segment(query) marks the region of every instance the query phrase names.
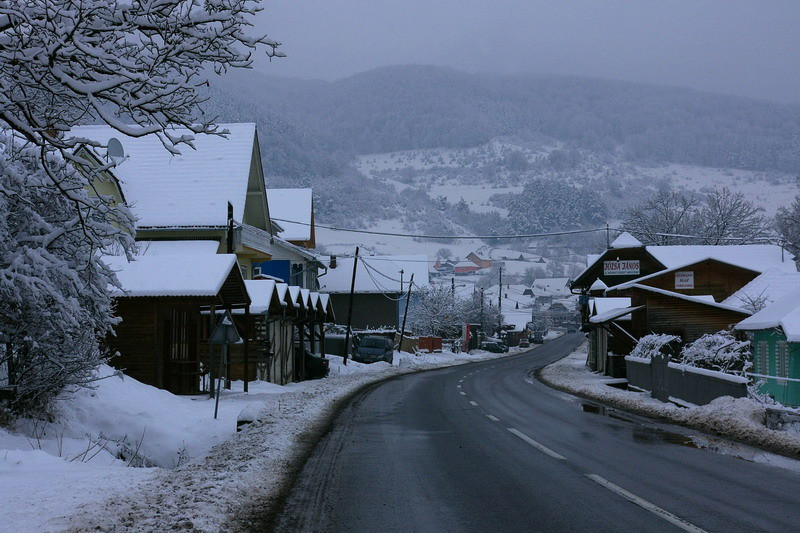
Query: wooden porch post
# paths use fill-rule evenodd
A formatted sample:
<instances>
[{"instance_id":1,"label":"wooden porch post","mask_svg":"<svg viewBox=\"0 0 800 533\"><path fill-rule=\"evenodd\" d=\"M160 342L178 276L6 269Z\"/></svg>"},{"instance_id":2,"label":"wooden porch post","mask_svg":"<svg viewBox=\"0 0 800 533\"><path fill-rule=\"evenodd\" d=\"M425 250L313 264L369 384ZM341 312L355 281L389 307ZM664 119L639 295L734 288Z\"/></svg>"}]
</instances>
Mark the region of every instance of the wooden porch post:
<instances>
[{"instance_id":1,"label":"wooden porch post","mask_svg":"<svg viewBox=\"0 0 800 533\"><path fill-rule=\"evenodd\" d=\"M249 372L249 343L251 324L250 306L249 305L245 308L244 333L243 331L244 343L243 349L244 351L244 380L243 389L246 394L248 392Z\"/></svg>"}]
</instances>

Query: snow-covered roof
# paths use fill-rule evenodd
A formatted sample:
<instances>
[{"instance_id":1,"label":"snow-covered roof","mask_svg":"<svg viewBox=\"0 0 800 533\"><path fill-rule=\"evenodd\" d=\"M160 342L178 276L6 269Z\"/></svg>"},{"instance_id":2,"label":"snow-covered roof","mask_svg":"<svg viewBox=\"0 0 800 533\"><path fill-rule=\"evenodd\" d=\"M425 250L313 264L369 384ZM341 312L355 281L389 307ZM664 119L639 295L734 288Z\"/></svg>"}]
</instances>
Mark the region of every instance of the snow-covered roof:
<instances>
[{"instance_id":1,"label":"snow-covered roof","mask_svg":"<svg viewBox=\"0 0 800 533\"><path fill-rule=\"evenodd\" d=\"M569 278L539 278L533 281L531 288L537 296L569 295L570 291L568 284L569 282Z\"/></svg>"},{"instance_id":2,"label":"snow-covered roof","mask_svg":"<svg viewBox=\"0 0 800 533\"><path fill-rule=\"evenodd\" d=\"M253 314L259 314L266 313L269 309L272 301L275 294L276 282L271 280L245 280L245 284L249 296L251 300L250 312Z\"/></svg>"},{"instance_id":3,"label":"snow-covered roof","mask_svg":"<svg viewBox=\"0 0 800 533\"><path fill-rule=\"evenodd\" d=\"M786 337L788 342L800 342L800 289L795 289L756 313L740 322L734 328L738 330L760 330L781 327Z\"/></svg>"},{"instance_id":4,"label":"snow-covered roof","mask_svg":"<svg viewBox=\"0 0 800 533\"><path fill-rule=\"evenodd\" d=\"M764 272L774 267L787 272L793 272L797 271L792 255L776 245L676 245L674 246L647 246L646 250L668 269L696 263L705 259L713 259L759 272Z\"/></svg>"},{"instance_id":5,"label":"snow-covered roof","mask_svg":"<svg viewBox=\"0 0 800 533\"><path fill-rule=\"evenodd\" d=\"M120 139L127 158L112 170L119 180L125 197L138 219L136 227L183 227L224 226L227 221L227 202L233 204L235 220L243 221L251 163L253 156L256 128L254 123L236 123L232 124L220 124L220 129L229 131L227 138L214 135L194 135L194 149L185 145L180 146L181 155L174 155L167 151L155 134L137 138L127 136L105 125L78 126L71 130L71 135L105 143L112 137ZM174 135L191 134L188 130L173 130Z\"/></svg>"},{"instance_id":6,"label":"snow-covered roof","mask_svg":"<svg viewBox=\"0 0 800 533\"><path fill-rule=\"evenodd\" d=\"M399 293L401 276L400 271L403 270L403 290L407 290L410 277L414 274L414 285L418 287L427 286L429 282L428 273L428 260L426 255L392 255L388 256L359 256L360 261L356 270L355 291L359 293ZM349 293L352 279L354 257L336 257L337 268L328 268L327 272L319 277L321 292L334 293ZM326 267L330 267L330 257L320 257L321 261Z\"/></svg>"},{"instance_id":7,"label":"snow-covered roof","mask_svg":"<svg viewBox=\"0 0 800 533\"><path fill-rule=\"evenodd\" d=\"M623 232L610 244L610 248L612 249L635 248L644 246L643 244L629 233L627 232Z\"/></svg>"},{"instance_id":8,"label":"snow-covered roof","mask_svg":"<svg viewBox=\"0 0 800 533\"><path fill-rule=\"evenodd\" d=\"M612 308L600 314L590 317L590 323L603 323L614 320L624 321L632 319L629 314L645 306L641 305L640 306L632 307L629 306Z\"/></svg>"},{"instance_id":9,"label":"snow-covered roof","mask_svg":"<svg viewBox=\"0 0 800 533\"><path fill-rule=\"evenodd\" d=\"M237 268L236 256L232 254L184 254L180 255L144 255L129 263L124 256L107 256L102 258L115 272L125 293L114 291L116 296L142 297L149 296L216 296L219 292L232 269Z\"/></svg>"},{"instance_id":10,"label":"snow-covered roof","mask_svg":"<svg viewBox=\"0 0 800 533\"><path fill-rule=\"evenodd\" d=\"M607 289L608 287L602 280L598 278L590 287L589 291L603 291Z\"/></svg>"},{"instance_id":11,"label":"snow-covered roof","mask_svg":"<svg viewBox=\"0 0 800 533\"><path fill-rule=\"evenodd\" d=\"M796 272L786 272L779 269L771 269L756 277L749 283L734 293L721 303L738 307L744 307L757 301L762 299L766 305L777 300L787 293L800 288L800 273Z\"/></svg>"},{"instance_id":12,"label":"snow-covered roof","mask_svg":"<svg viewBox=\"0 0 800 533\"><path fill-rule=\"evenodd\" d=\"M594 298L590 300L593 304L593 311L598 315L605 313L612 309L630 307L631 305L631 298L625 297L606 297L602 298Z\"/></svg>"},{"instance_id":13,"label":"snow-covered roof","mask_svg":"<svg viewBox=\"0 0 800 533\"><path fill-rule=\"evenodd\" d=\"M169 241L141 241L137 243L139 248L139 255L154 256L194 254L205 255L213 255L217 253L220 245L219 241L209 240L171 240Z\"/></svg>"},{"instance_id":14,"label":"snow-covered roof","mask_svg":"<svg viewBox=\"0 0 800 533\"><path fill-rule=\"evenodd\" d=\"M527 327L527 323L531 321L531 315L530 311L518 311L511 310L502 312L503 318L503 324L509 324L514 326L513 331L517 332L522 331Z\"/></svg>"},{"instance_id":15,"label":"snow-covered roof","mask_svg":"<svg viewBox=\"0 0 800 533\"><path fill-rule=\"evenodd\" d=\"M311 239L312 207L312 189L308 188L300 189L268 189L267 193L270 216L277 221L284 230L279 236L288 241L306 241Z\"/></svg>"}]
</instances>

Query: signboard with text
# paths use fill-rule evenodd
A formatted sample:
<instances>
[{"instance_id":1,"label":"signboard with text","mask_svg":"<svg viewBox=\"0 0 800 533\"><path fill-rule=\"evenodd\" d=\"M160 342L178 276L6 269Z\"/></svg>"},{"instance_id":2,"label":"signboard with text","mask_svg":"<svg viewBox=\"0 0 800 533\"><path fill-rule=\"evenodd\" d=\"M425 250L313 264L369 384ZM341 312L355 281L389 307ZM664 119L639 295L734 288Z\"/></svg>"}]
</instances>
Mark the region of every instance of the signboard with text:
<instances>
[{"instance_id":1,"label":"signboard with text","mask_svg":"<svg viewBox=\"0 0 800 533\"><path fill-rule=\"evenodd\" d=\"M640 264L639 260L618 260L616 261L604 261L604 275L609 276L614 276L616 275L621 276L640 275Z\"/></svg>"},{"instance_id":2,"label":"signboard with text","mask_svg":"<svg viewBox=\"0 0 800 533\"><path fill-rule=\"evenodd\" d=\"M679 272L675 272L675 289L694 289L694 275L693 271L683 271Z\"/></svg>"}]
</instances>

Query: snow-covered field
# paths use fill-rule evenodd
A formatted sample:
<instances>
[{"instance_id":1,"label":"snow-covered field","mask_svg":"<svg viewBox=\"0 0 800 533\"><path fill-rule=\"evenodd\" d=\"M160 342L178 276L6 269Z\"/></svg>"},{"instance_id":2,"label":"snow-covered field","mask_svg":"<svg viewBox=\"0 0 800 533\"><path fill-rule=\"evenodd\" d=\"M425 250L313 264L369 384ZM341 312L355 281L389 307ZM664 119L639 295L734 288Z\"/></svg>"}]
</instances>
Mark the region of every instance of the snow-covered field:
<instances>
[{"instance_id":1,"label":"snow-covered field","mask_svg":"<svg viewBox=\"0 0 800 533\"><path fill-rule=\"evenodd\" d=\"M0 428L0 499L3 503L0 525L1 532L102 531L163 531L176 528L197 531L223 531L232 527L231 517L258 511L242 502L268 502L281 487L307 445L314 441L308 436L321 428L335 410L338 402L365 385L400 374L501 356L480 351L468 355L447 352L416 355L395 353L394 363L361 364L351 361L345 367L340 357L332 356L331 375L325 379L280 386L262 382L249 383L249 393L243 393L241 381L221 394L218 419L214 420L214 401L205 396L179 397L128 378L117 378L110 367L100 368L100 375L108 377L97 382L95 390L83 390L59 400L59 417L49 424L20 421L12 431ZM236 432L239 413L255 414L257 421ZM131 454L132 450L146 468L128 467Z\"/></svg>"}]
</instances>

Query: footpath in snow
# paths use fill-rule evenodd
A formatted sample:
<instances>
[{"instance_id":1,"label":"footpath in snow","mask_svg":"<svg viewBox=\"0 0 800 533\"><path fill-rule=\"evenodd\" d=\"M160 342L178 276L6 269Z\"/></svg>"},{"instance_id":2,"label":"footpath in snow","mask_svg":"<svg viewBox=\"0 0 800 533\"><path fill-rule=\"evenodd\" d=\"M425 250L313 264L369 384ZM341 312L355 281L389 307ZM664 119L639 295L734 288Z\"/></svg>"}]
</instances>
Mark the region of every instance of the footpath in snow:
<instances>
[{"instance_id":1,"label":"footpath in snow","mask_svg":"<svg viewBox=\"0 0 800 533\"><path fill-rule=\"evenodd\" d=\"M181 397L128 378L119 378L111 367L102 367L95 390L82 390L59 399L57 420L48 423L20 420L11 430L0 428L0 502L0 532L161 531L176 529L211 532L239 529L237 523L265 513L341 402L366 385L406 373L519 353L513 348L511 354L492 354L478 350L471 354L448 352L418 355L396 352L392 365L383 362L366 365L351 361L343 366L341 357L332 356L330 377L282 386L252 381L246 394L240 381L220 396L218 419L213 419L214 401L205 396ZM256 421L236 433L237 419L242 412L255 414Z\"/></svg>"}]
</instances>

